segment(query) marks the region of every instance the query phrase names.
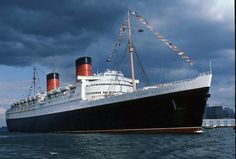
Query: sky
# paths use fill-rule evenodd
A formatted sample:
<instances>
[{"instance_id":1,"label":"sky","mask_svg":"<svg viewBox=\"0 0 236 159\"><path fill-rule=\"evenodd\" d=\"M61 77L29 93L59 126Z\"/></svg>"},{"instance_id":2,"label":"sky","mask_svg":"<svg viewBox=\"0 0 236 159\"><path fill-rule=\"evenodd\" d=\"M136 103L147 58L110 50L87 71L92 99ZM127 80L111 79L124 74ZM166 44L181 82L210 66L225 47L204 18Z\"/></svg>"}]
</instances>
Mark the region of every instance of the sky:
<instances>
[{"instance_id":1,"label":"sky","mask_svg":"<svg viewBox=\"0 0 236 159\"><path fill-rule=\"evenodd\" d=\"M143 1L139 0L128 0L124 1L112 0L48 0L26 0L22 1L18 0L0 0L0 107L0 125L6 125L5 120L5 111L12 103L22 98L27 98L32 81L32 69L34 64L37 67L41 86L45 91L45 86L46 74L56 70L60 75L60 84L63 85L75 82L75 60L80 57L85 56L89 56L92 58L93 72L103 72L108 68L121 70L126 76L130 77L129 54L125 52L127 44L127 38L124 39L119 50L114 56L111 63L106 63L106 60L110 54L119 36L120 25L127 23L127 12L128 8L139 13L148 21L155 31L159 32L170 41L183 50L190 58L194 63L193 67L183 60L158 39L141 23L131 14L133 41L134 41L135 49L138 54L150 83L170 82L171 81L195 77L202 72L206 72L210 70L210 60L212 64L213 79L210 91L211 96L208 102L211 105L223 105L235 109L235 33L234 0L157 0L147 0ZM140 71L136 71L135 77L142 81L142 75ZM137 32L137 28L145 31L141 33ZM134 67L138 70L136 62ZM144 85L143 81L140 86Z\"/></svg>"}]
</instances>

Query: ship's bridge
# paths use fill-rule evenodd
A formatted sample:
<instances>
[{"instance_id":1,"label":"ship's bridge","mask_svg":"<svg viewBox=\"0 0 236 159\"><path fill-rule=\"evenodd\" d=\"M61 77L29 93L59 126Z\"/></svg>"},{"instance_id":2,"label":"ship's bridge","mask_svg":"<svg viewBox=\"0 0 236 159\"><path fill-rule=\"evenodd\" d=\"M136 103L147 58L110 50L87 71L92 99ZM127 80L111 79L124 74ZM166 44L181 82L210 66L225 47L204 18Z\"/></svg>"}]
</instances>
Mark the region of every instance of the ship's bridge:
<instances>
[{"instance_id":1,"label":"ship's bridge","mask_svg":"<svg viewBox=\"0 0 236 159\"><path fill-rule=\"evenodd\" d=\"M133 92L132 79L124 77L123 73L119 71L113 70L107 70L103 73L96 74L93 76L77 76L77 80L81 82L81 88L82 98L91 100L92 99L97 99L104 98L108 96L120 95L126 93ZM135 83L139 83L139 80L135 80Z\"/></svg>"},{"instance_id":2,"label":"ship's bridge","mask_svg":"<svg viewBox=\"0 0 236 159\"><path fill-rule=\"evenodd\" d=\"M108 70L103 73L100 73L99 76L103 76L101 75L106 76L110 76L123 77L124 76L122 72L121 71L111 70L108 69Z\"/></svg>"}]
</instances>

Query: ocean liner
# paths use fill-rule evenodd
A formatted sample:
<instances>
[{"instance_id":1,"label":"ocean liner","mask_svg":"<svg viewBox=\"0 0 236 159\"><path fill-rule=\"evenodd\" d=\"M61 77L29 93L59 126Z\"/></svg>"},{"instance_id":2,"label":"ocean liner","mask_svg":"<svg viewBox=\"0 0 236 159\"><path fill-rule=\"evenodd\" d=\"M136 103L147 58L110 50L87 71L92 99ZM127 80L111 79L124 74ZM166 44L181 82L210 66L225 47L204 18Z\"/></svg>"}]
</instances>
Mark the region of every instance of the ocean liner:
<instances>
[{"instance_id":1,"label":"ocean liner","mask_svg":"<svg viewBox=\"0 0 236 159\"><path fill-rule=\"evenodd\" d=\"M92 59L89 57L80 57L75 61L76 69L76 82L72 84L61 87L59 87L59 74L54 72L47 74L47 91L26 98L13 103L10 108L6 111L6 121L9 131L14 132L80 132L84 133L89 132L114 132L118 133L127 132L141 132L188 133L200 132L204 110L209 94L209 90L212 76L211 72L202 73L194 78L166 83L161 83L140 88L136 88L136 84L140 82L135 78L133 60L133 55L135 50L132 40L130 14L134 14L151 30L152 28L135 12L128 11L128 24L123 26L121 30L127 29L128 35L128 48L130 55L131 71L132 77L127 79L121 71L111 70L107 69L105 72L94 74L92 72Z\"/></svg>"}]
</instances>

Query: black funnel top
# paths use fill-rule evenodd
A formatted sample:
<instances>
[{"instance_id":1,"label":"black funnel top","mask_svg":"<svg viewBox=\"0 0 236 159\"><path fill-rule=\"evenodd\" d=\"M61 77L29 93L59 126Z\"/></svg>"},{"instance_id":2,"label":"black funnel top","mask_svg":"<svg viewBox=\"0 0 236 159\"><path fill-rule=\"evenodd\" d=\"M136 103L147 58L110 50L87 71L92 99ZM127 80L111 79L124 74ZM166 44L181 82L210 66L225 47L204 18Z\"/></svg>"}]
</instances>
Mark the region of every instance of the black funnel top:
<instances>
[{"instance_id":1,"label":"black funnel top","mask_svg":"<svg viewBox=\"0 0 236 159\"><path fill-rule=\"evenodd\" d=\"M82 58L78 58L76 61L76 67L77 65L86 64L91 64L91 60L92 62L91 57L80 57Z\"/></svg>"}]
</instances>

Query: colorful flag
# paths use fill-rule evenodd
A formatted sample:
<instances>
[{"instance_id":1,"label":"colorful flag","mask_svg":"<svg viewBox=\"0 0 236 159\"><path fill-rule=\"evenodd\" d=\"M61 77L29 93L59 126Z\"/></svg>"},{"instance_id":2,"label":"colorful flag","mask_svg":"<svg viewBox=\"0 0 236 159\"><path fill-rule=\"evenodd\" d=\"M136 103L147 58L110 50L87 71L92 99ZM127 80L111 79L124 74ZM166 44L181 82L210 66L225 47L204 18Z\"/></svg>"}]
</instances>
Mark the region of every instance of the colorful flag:
<instances>
[{"instance_id":1,"label":"colorful flag","mask_svg":"<svg viewBox=\"0 0 236 159\"><path fill-rule=\"evenodd\" d=\"M138 29L138 32L143 32L145 30L141 29Z\"/></svg>"},{"instance_id":2,"label":"colorful flag","mask_svg":"<svg viewBox=\"0 0 236 159\"><path fill-rule=\"evenodd\" d=\"M190 65L193 65L193 63L190 59L189 61L189 57L183 54L185 54L185 53L181 51L180 50L179 48L170 42L166 39L163 38L165 37L161 35L160 32L154 32L154 35L161 41L165 43L163 44L165 44L171 49L179 55L181 56L181 58L185 60L185 61L190 63ZM146 26L146 28L150 30L151 32L153 29L154 28L150 25L149 25L148 21L146 21L141 15L136 12L129 11L131 12L131 13L135 15L138 20Z\"/></svg>"},{"instance_id":3,"label":"colorful flag","mask_svg":"<svg viewBox=\"0 0 236 159\"><path fill-rule=\"evenodd\" d=\"M183 52L179 52L178 55L183 55L185 53Z\"/></svg>"},{"instance_id":4,"label":"colorful flag","mask_svg":"<svg viewBox=\"0 0 236 159\"><path fill-rule=\"evenodd\" d=\"M169 41L166 39L161 39L162 43L163 42Z\"/></svg>"},{"instance_id":5,"label":"colorful flag","mask_svg":"<svg viewBox=\"0 0 236 159\"><path fill-rule=\"evenodd\" d=\"M136 15L137 13L138 12L130 11L132 14Z\"/></svg>"}]
</instances>

